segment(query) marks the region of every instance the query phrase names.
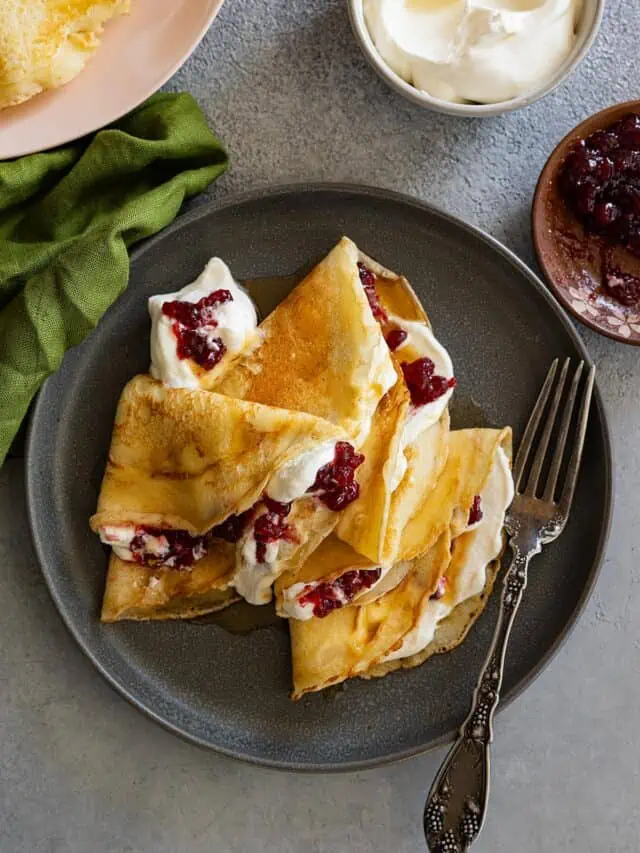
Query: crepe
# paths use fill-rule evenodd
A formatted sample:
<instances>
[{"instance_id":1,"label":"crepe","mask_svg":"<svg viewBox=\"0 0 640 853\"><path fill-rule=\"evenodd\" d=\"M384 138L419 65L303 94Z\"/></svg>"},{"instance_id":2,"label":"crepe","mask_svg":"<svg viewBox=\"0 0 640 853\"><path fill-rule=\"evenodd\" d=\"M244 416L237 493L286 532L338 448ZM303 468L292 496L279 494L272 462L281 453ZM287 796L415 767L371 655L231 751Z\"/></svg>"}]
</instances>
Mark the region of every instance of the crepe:
<instances>
[{"instance_id":1,"label":"crepe","mask_svg":"<svg viewBox=\"0 0 640 853\"><path fill-rule=\"evenodd\" d=\"M449 394L443 399L441 412L435 418L435 423L411 437L408 420L415 414L400 365L430 354L422 349L414 330L424 329L429 343L432 339L430 321L407 279L386 269L359 251L359 260L375 277L375 297L379 306L378 317L387 335L391 329L411 329L414 333L393 355L399 378L397 383L386 395L375 414L370 435L363 449L365 460L359 478L363 485L360 498L343 512L337 528L338 536L372 561L387 567L416 551L417 542L408 542L404 554L401 550L401 542L407 524L433 488L445 465L448 449L449 417L446 404Z\"/></svg>"},{"instance_id":2,"label":"crepe","mask_svg":"<svg viewBox=\"0 0 640 853\"><path fill-rule=\"evenodd\" d=\"M191 618L222 609L237 600L239 596L228 586L235 564L235 547L229 543L218 540L210 543L208 553L189 570L174 570L162 567L154 568L123 560L112 553L110 558L101 616L103 622L112 622L125 619L134 620L161 620L183 618Z\"/></svg>"},{"instance_id":3,"label":"crepe","mask_svg":"<svg viewBox=\"0 0 640 853\"><path fill-rule=\"evenodd\" d=\"M354 676L371 677L382 675L394 668L415 666L434 653L450 650L461 641L482 611L497 572L500 548L495 558L474 570L486 569L482 591L460 602L435 628L435 635L413 654L394 658L403 654L403 643L418 643L424 631L424 618L430 614L435 594L444 614L448 601L456 602L469 580L461 574L468 571L480 525L470 529L470 512L476 496L484 494L501 448L509 460L511 455L511 430L464 430L451 432L449 458L436 487L420 510L421 520L411 522L426 525L429 531L421 547L428 545L430 537L436 537L427 552L413 558L409 570L395 588L372 601L335 610L325 617L306 620L292 619L290 623L293 670L293 699ZM439 594L444 577L446 593ZM501 527L498 533L502 542Z\"/></svg>"},{"instance_id":4,"label":"crepe","mask_svg":"<svg viewBox=\"0 0 640 853\"><path fill-rule=\"evenodd\" d=\"M290 620L293 678L293 700L299 699L307 692L320 690L366 672L412 628L422 599L433 592L449 561L450 539L447 531L430 551L415 563L411 571L398 586L376 601L361 607L355 606L342 608L321 619L315 618L308 621Z\"/></svg>"},{"instance_id":5,"label":"crepe","mask_svg":"<svg viewBox=\"0 0 640 853\"><path fill-rule=\"evenodd\" d=\"M134 377L125 387L118 405L109 456L95 515L90 520L94 532L107 525L138 525L185 530L191 534L203 534L232 515L241 513L256 504L274 470L303 453L329 441L338 441L345 436L337 426L308 415L227 398L215 393L166 388L146 375Z\"/></svg>"},{"instance_id":6,"label":"crepe","mask_svg":"<svg viewBox=\"0 0 640 853\"><path fill-rule=\"evenodd\" d=\"M396 381L396 373L380 328L373 316L359 276L357 246L347 238L343 238L337 245L260 325L261 343L227 368L215 389L219 393L264 404L309 413L338 425L348 434L357 449L363 444L370 430L372 417L382 397Z\"/></svg>"},{"instance_id":7,"label":"crepe","mask_svg":"<svg viewBox=\"0 0 640 853\"><path fill-rule=\"evenodd\" d=\"M369 587L361 590L351 599L347 594L347 603L375 600L402 580L410 569L412 560L426 553L450 528L463 491L462 478L462 460L457 452L449 456L447 463L435 486L423 503L415 521L404 529L400 549L407 556L390 566L384 566L379 562L370 560L343 541L334 536L329 537L297 572L289 572L282 575L276 585L277 609L282 616L296 614L295 618L309 618L309 611L294 610L295 600L307 594L314 586L333 583L348 572L380 569L379 579Z\"/></svg>"},{"instance_id":8,"label":"crepe","mask_svg":"<svg viewBox=\"0 0 640 853\"><path fill-rule=\"evenodd\" d=\"M381 569L332 533L315 549L297 572L284 572L275 583L276 604L277 614L284 618L311 618L315 610L312 599L305 600L305 596L313 591L317 606L332 608L333 602L349 596L354 591L351 583L347 589L344 582L338 588L333 586L335 582L345 578L355 580L364 579L359 590L348 600L355 602L368 593L370 588L369 583L379 585Z\"/></svg>"},{"instance_id":9,"label":"crepe","mask_svg":"<svg viewBox=\"0 0 640 853\"><path fill-rule=\"evenodd\" d=\"M68 82L79 73L98 47L105 22L116 15L129 13L132 0L26 0L3 0L0 16L0 109L21 103L45 90L58 87Z\"/></svg>"}]
</instances>

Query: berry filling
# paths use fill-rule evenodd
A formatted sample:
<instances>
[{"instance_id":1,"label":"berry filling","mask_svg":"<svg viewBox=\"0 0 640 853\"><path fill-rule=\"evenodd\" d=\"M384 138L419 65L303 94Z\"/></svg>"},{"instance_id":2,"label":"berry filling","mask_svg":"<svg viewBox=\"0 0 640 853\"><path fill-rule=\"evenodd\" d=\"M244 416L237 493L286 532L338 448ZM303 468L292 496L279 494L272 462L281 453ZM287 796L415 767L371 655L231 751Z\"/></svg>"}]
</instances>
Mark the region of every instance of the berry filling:
<instances>
[{"instance_id":1,"label":"berry filling","mask_svg":"<svg viewBox=\"0 0 640 853\"><path fill-rule=\"evenodd\" d=\"M349 604L357 594L369 588L378 581L381 575L381 568L368 570L353 570L345 573L334 581L321 583L301 595L298 600L301 607L310 603L313 607L313 615L322 619L334 610Z\"/></svg>"},{"instance_id":2,"label":"berry filling","mask_svg":"<svg viewBox=\"0 0 640 853\"><path fill-rule=\"evenodd\" d=\"M376 283L377 277L364 263L358 262L358 268L360 280L362 284L374 317L379 323L386 323L388 319L386 312L381 306L376 288Z\"/></svg>"},{"instance_id":3,"label":"berry filling","mask_svg":"<svg viewBox=\"0 0 640 853\"><path fill-rule=\"evenodd\" d=\"M138 526L129 546L133 557L133 562L152 567L162 566L174 569L184 569L191 566L206 554L206 541L204 536L195 536L183 530L163 529L146 526Z\"/></svg>"},{"instance_id":4,"label":"berry filling","mask_svg":"<svg viewBox=\"0 0 640 853\"><path fill-rule=\"evenodd\" d=\"M343 509L358 498L360 491L359 483L355 480L355 471L364 461L364 455L356 453L352 445L347 442L341 441L336 444L334 460L324 466L318 471L314 484L307 491L312 492L330 509L337 512Z\"/></svg>"},{"instance_id":5,"label":"berry filling","mask_svg":"<svg viewBox=\"0 0 640 853\"><path fill-rule=\"evenodd\" d=\"M215 317L216 307L233 300L232 294L227 289L219 289L193 303L177 300L163 303L162 313L173 320L172 328L177 340L177 354L180 359L190 358L197 364L207 370L211 370L222 358L226 352L226 348L221 338L213 336L212 331L218 325Z\"/></svg>"},{"instance_id":6,"label":"berry filling","mask_svg":"<svg viewBox=\"0 0 640 853\"><path fill-rule=\"evenodd\" d=\"M442 576L439 580L436 589L432 595L430 596L430 600L439 600L445 595L447 587L447 580L446 576Z\"/></svg>"},{"instance_id":7,"label":"berry filling","mask_svg":"<svg viewBox=\"0 0 640 853\"><path fill-rule=\"evenodd\" d=\"M468 526L470 527L476 524L482 520L483 516L483 512L481 506L481 496L477 494L474 498L469 515L468 522Z\"/></svg>"},{"instance_id":8,"label":"berry filling","mask_svg":"<svg viewBox=\"0 0 640 853\"><path fill-rule=\"evenodd\" d=\"M385 339L390 351L394 352L397 349L406 341L408 334L404 329L399 328L395 328L388 332Z\"/></svg>"},{"instance_id":9,"label":"berry filling","mask_svg":"<svg viewBox=\"0 0 640 853\"><path fill-rule=\"evenodd\" d=\"M640 258L640 115L628 114L607 129L594 132L585 139L581 139L574 145L565 162L560 178L560 187L565 199L587 232L601 235L611 242L623 246ZM612 297L624 305L636 305L640 300L640 279L630 274L622 274L612 266L606 257L603 264L603 285Z\"/></svg>"},{"instance_id":10,"label":"berry filling","mask_svg":"<svg viewBox=\"0 0 640 853\"><path fill-rule=\"evenodd\" d=\"M423 357L411 362L402 362L401 367L414 406L421 406L433 402L443 395L450 389L455 388L457 379L435 375L435 364L429 357Z\"/></svg>"},{"instance_id":11,"label":"berry filling","mask_svg":"<svg viewBox=\"0 0 640 853\"><path fill-rule=\"evenodd\" d=\"M253 535L256 542L256 559L258 563L265 563L267 554L267 545L280 539L293 540L295 536L294 529L285 523L285 518L289 515L291 508L291 503L285 504L273 500L265 495L262 501L268 512L261 515L256 519L253 530Z\"/></svg>"},{"instance_id":12,"label":"berry filling","mask_svg":"<svg viewBox=\"0 0 640 853\"><path fill-rule=\"evenodd\" d=\"M240 514L229 516L225 521L213 528L210 532L212 536L221 538L230 543L237 543L240 539L246 527L255 514L254 507Z\"/></svg>"}]
</instances>

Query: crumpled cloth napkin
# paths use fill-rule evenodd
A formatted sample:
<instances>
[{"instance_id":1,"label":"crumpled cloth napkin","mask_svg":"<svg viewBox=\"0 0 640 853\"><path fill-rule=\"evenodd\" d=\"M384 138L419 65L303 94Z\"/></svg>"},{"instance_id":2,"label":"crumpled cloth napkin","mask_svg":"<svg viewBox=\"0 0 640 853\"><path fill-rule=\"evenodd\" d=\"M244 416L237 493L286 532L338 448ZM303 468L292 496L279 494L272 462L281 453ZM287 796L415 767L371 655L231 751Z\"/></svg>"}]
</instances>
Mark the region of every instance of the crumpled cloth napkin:
<instances>
[{"instance_id":1,"label":"crumpled cloth napkin","mask_svg":"<svg viewBox=\"0 0 640 853\"><path fill-rule=\"evenodd\" d=\"M128 284L129 264L127 247L162 230L176 217L184 200L204 190L227 168L228 158L194 99L188 94L159 93L121 120L93 135L55 150L0 163L0 466L38 388L59 366L67 349L81 342Z\"/></svg>"}]
</instances>

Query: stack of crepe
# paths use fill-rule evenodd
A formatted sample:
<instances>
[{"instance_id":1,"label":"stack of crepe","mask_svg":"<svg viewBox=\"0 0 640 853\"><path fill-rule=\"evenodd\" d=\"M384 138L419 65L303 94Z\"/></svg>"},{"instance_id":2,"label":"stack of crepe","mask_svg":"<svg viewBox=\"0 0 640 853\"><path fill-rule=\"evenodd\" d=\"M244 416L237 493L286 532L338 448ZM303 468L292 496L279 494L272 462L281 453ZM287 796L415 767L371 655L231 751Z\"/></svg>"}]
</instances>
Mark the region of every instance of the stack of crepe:
<instances>
[{"instance_id":1,"label":"stack of crepe","mask_svg":"<svg viewBox=\"0 0 640 853\"><path fill-rule=\"evenodd\" d=\"M188 618L225 607L242 596L257 606L274 599L278 614L290 621L294 698L352 677L377 677L393 669L414 666L460 642L481 611L491 588L502 546L504 514L511 499L511 430L450 430L448 404L455 385L450 357L434 335L428 317L406 279L384 269L345 237L264 321L239 352L228 353L201 387L170 387L147 375L134 377L124 390L118 407L107 467L92 528L112 547L102 614L102 620Z\"/></svg>"}]
</instances>

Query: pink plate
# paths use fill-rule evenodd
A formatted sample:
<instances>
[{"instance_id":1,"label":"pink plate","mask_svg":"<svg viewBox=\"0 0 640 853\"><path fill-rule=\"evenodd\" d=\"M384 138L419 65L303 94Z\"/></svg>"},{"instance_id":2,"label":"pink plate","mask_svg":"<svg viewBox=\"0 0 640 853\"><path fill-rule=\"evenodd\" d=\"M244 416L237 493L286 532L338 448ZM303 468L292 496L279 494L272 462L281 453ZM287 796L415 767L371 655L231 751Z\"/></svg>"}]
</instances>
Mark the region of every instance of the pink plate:
<instances>
[{"instance_id":1,"label":"pink plate","mask_svg":"<svg viewBox=\"0 0 640 853\"><path fill-rule=\"evenodd\" d=\"M46 92L21 105L0 111L0 159L12 158L57 146L89 133L114 121L135 107L163 85L180 67L199 43L222 5L223 0L133 0L131 15L116 17L106 25L101 44L83 71L70 83L56 90Z\"/></svg>"}]
</instances>

